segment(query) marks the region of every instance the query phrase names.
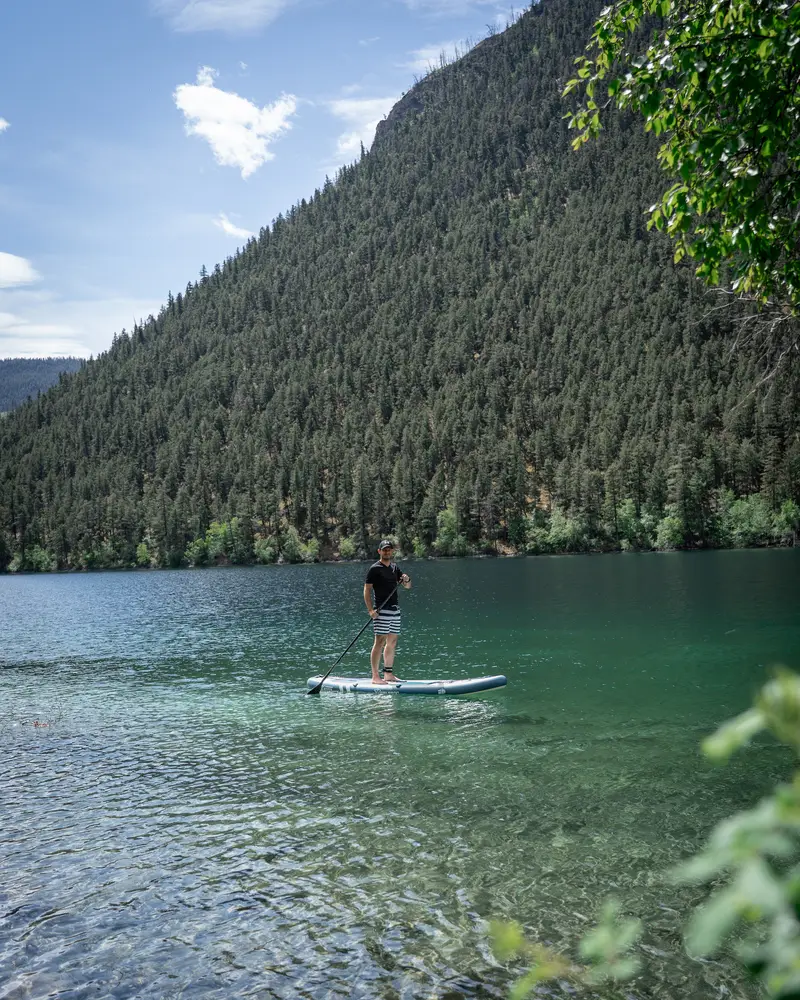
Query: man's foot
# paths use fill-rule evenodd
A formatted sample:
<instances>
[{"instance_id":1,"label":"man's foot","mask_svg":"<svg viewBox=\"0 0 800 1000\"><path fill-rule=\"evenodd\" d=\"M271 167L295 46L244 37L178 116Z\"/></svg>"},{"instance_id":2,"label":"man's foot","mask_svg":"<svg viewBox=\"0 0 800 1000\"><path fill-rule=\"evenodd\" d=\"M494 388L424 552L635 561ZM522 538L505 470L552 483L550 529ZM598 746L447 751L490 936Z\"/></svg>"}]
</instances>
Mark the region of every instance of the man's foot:
<instances>
[{"instance_id":1,"label":"man's foot","mask_svg":"<svg viewBox=\"0 0 800 1000\"><path fill-rule=\"evenodd\" d=\"M403 683L401 679L395 676L392 671L385 671L383 678L384 683Z\"/></svg>"},{"instance_id":2,"label":"man's foot","mask_svg":"<svg viewBox=\"0 0 800 1000\"><path fill-rule=\"evenodd\" d=\"M379 676L371 678L371 683L378 685L382 685L388 683Z\"/></svg>"}]
</instances>

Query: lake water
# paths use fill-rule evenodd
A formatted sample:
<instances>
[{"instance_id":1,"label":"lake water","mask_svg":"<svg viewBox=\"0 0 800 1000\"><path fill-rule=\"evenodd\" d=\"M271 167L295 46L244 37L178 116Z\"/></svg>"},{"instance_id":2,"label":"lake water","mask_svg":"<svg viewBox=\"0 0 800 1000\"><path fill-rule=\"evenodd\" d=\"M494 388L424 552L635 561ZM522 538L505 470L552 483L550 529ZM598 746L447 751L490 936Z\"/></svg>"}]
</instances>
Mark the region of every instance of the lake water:
<instances>
[{"instance_id":1,"label":"lake water","mask_svg":"<svg viewBox=\"0 0 800 1000\"><path fill-rule=\"evenodd\" d=\"M697 745L719 722L744 709L776 661L800 669L800 551L726 552L408 563L415 589L401 596L405 622L396 669L402 678L506 673L507 688L462 699L304 693L306 678L330 666L365 621L361 593L364 564L189 571L0 577L0 998L383 998L504 997L514 976L491 958L485 924L491 917L516 917L536 937L574 955L577 941L609 893L648 925L640 952L647 970L616 997L754 997L733 961L692 962L683 955L679 928L703 890L674 887L664 875L669 866L697 849L716 820L753 802L792 769L788 753L764 739L720 769L704 762ZM367 634L341 665L350 673L369 673Z\"/></svg>"}]
</instances>

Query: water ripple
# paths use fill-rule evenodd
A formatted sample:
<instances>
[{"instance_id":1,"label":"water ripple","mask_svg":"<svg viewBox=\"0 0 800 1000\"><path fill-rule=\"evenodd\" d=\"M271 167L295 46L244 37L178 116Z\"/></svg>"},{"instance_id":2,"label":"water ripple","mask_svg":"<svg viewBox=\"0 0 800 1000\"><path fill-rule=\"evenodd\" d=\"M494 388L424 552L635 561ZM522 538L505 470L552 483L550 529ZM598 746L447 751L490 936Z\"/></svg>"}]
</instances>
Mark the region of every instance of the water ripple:
<instances>
[{"instance_id":1,"label":"water ripple","mask_svg":"<svg viewBox=\"0 0 800 1000\"><path fill-rule=\"evenodd\" d=\"M647 922L648 975L631 988L631 997L686 995L745 997L750 993L730 963L690 963L680 952L678 929L690 899L660 874L700 844L713 820L756 798L788 765L779 748L765 746L720 772L702 766L697 741L731 705L737 711L749 696L755 671L741 658L748 641L746 601L733 608L737 633L714 648L710 670L706 622L696 645L665 641L658 661L652 635L673 635L676 609L667 607L621 649L619 636L603 647L589 610L579 651L576 623L563 595L580 591L581 574L552 589L547 631L502 621L509 598L490 564L415 567L420 592L456 573L427 617L408 600L410 627L402 642L404 665L462 675L502 669L513 681L505 691L464 701L304 695L305 678L334 661L358 628L361 567L297 567L213 573L109 574L0 581L6 640L0 655L0 815L0 1000L255 997L461 1000L504 997L514 972L499 967L487 949L486 920L506 916L522 920L539 939L570 952L609 889ZM773 632L752 621L752 644L796 641L776 592L771 594ZM530 563L532 574L594 573L600 561ZM438 621L457 600L465 602L460 618L441 628ZM536 585L534 614L543 616L547 588ZM589 579L584 605L609 590ZM354 651L351 670L365 669L365 647Z\"/></svg>"}]
</instances>

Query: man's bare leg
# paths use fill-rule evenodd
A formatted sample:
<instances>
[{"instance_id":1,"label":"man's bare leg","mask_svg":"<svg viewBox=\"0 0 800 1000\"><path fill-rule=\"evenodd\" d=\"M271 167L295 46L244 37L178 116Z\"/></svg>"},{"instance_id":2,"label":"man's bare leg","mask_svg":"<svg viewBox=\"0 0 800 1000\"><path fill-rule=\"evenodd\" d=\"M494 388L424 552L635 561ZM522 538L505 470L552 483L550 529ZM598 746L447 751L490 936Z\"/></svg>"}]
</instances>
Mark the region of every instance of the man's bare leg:
<instances>
[{"instance_id":1,"label":"man's bare leg","mask_svg":"<svg viewBox=\"0 0 800 1000\"><path fill-rule=\"evenodd\" d=\"M384 650L387 637L382 635L378 636L376 634L370 656L371 669L372 675L372 682L378 684L386 683L380 677L379 669L381 654Z\"/></svg>"},{"instance_id":2,"label":"man's bare leg","mask_svg":"<svg viewBox=\"0 0 800 1000\"><path fill-rule=\"evenodd\" d=\"M391 682L397 680L393 671L393 666L398 638L398 634L388 634L385 638L386 640L383 651L384 673L384 680Z\"/></svg>"}]
</instances>

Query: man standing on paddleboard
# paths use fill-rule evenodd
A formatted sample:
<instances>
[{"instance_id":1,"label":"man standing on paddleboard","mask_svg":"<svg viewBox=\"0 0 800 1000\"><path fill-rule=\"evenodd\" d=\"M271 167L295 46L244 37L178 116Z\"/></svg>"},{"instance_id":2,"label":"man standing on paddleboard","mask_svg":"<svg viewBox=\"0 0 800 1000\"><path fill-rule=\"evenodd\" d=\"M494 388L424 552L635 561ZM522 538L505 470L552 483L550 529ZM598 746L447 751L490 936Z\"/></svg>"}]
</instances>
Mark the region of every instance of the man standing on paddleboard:
<instances>
[{"instance_id":1,"label":"man standing on paddleboard","mask_svg":"<svg viewBox=\"0 0 800 1000\"><path fill-rule=\"evenodd\" d=\"M398 586L411 589L411 579L392 560L394 545L389 539L383 539L378 546L379 560L368 569L364 587L364 598L368 612L373 620L374 641L370 657L373 684L397 682L398 678L394 675L393 666L400 627L400 614L397 595ZM383 655L384 672L382 680L379 671L381 655Z\"/></svg>"}]
</instances>

